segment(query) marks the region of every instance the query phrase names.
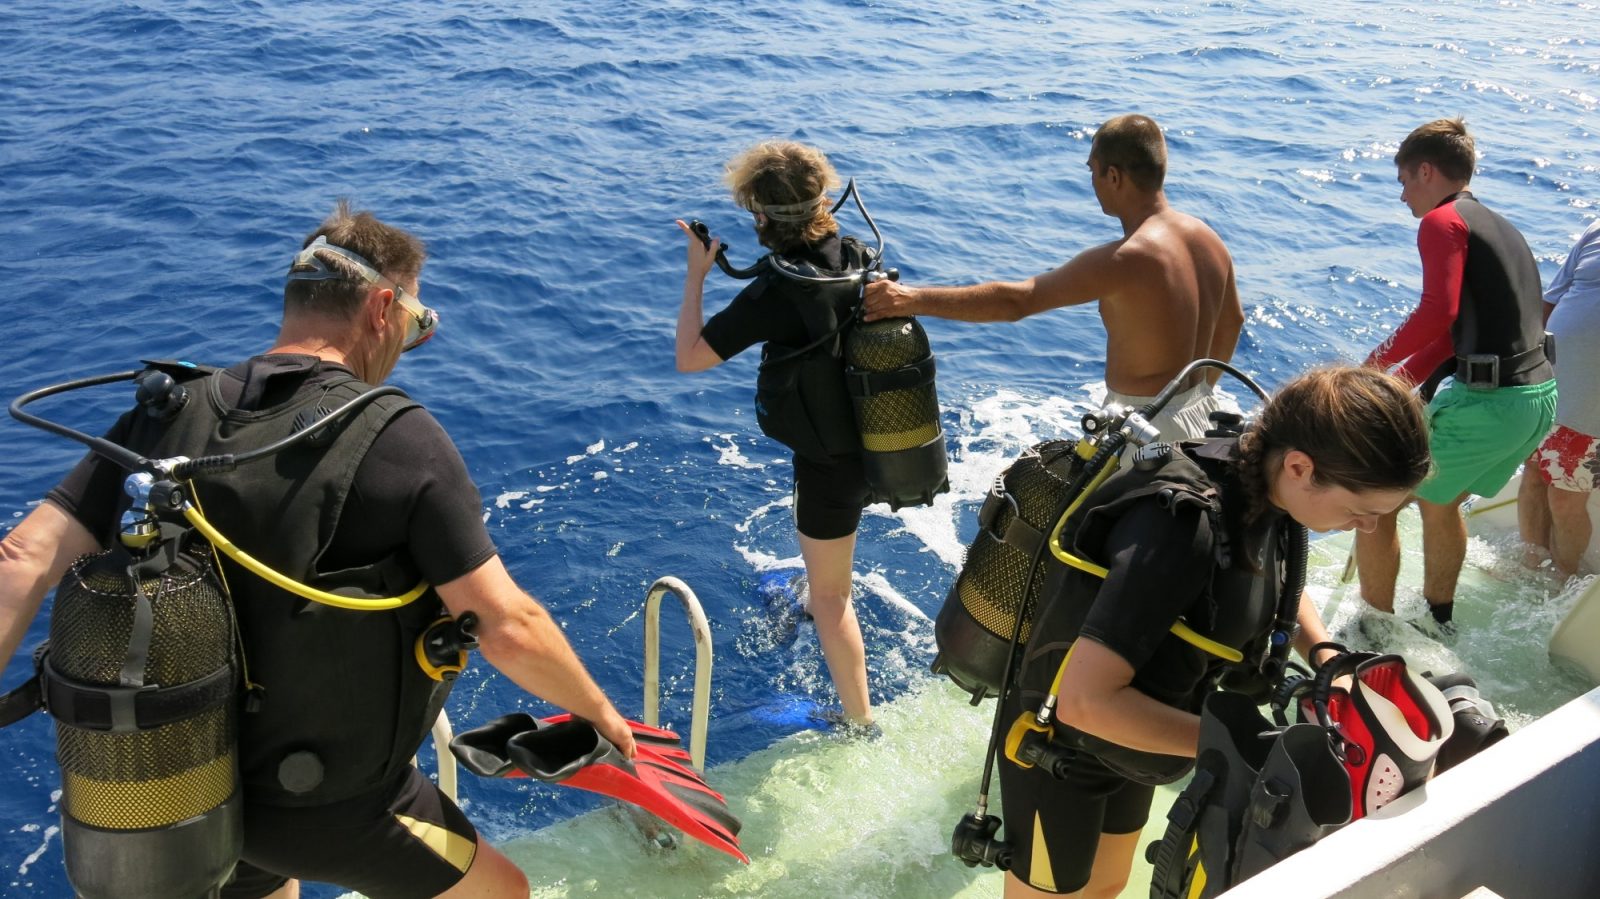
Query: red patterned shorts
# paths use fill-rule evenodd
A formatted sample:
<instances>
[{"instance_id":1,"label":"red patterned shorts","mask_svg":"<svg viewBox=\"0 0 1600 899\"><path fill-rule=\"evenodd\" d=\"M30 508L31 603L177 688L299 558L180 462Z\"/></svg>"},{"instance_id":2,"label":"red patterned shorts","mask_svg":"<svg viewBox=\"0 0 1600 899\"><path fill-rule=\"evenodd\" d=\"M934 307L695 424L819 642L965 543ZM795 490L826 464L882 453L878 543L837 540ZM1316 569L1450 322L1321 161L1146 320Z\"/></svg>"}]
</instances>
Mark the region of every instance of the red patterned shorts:
<instances>
[{"instance_id":1,"label":"red patterned shorts","mask_svg":"<svg viewBox=\"0 0 1600 899\"><path fill-rule=\"evenodd\" d=\"M1557 488L1574 492L1593 492L1600 475L1600 439L1558 425L1546 438L1535 453L1541 475L1545 482Z\"/></svg>"}]
</instances>

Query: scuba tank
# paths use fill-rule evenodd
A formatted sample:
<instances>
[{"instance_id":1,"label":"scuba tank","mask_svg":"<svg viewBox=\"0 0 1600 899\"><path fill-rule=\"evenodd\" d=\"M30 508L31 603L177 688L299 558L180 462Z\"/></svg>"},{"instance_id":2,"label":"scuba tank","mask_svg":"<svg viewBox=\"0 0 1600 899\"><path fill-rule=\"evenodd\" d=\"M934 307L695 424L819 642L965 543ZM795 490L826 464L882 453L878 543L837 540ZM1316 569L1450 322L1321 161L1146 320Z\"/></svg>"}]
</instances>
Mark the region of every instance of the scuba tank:
<instances>
[{"instance_id":1,"label":"scuba tank","mask_svg":"<svg viewBox=\"0 0 1600 899\"><path fill-rule=\"evenodd\" d=\"M847 238L847 271L830 275L770 252L748 268L735 268L727 261L725 245L718 250L716 263L728 276L746 281L767 272L815 289L852 290L856 305L849 316L803 314L812 342L787 352L764 352L757 390L757 418L763 432L801 454L815 457L860 452L872 502L885 502L892 508L930 504L936 495L948 491L948 461L935 384L936 365L923 327L912 318L896 318L867 323L859 321L861 287L883 277L898 279L898 271L881 268L886 242L863 204L853 178L829 212L836 212L852 198L872 231L878 246L868 249ZM709 248L712 236L703 222L693 220L691 228ZM842 435L836 420L842 417L851 433ZM843 392L836 386L842 369Z\"/></svg>"},{"instance_id":2,"label":"scuba tank","mask_svg":"<svg viewBox=\"0 0 1600 899\"><path fill-rule=\"evenodd\" d=\"M116 381L137 380L139 403L152 419L171 420L189 399L189 390L174 380L212 372L188 363L150 363L146 370L85 378L33 391L12 402L9 412L20 421L75 440L129 472L124 487L133 502L123 517L117 546L75 561L56 590L47 641L35 652L36 676L0 699L0 727L10 724L43 707L56 721L57 755L62 778L61 814L64 859L69 880L81 899L197 899L216 896L234 869L244 841L237 736L244 662L240 657L235 609L215 559L220 550L255 575L294 584L235 547L208 523L195 504L189 480L272 455L296 443L313 441L328 425L380 396L399 393L395 387L372 389L288 438L239 455L152 460L102 438L90 436L22 411L25 405L47 396ZM307 598L359 609L389 609L422 595L420 589L400 597L354 600L295 583L296 592Z\"/></svg>"},{"instance_id":3,"label":"scuba tank","mask_svg":"<svg viewBox=\"0 0 1600 899\"><path fill-rule=\"evenodd\" d=\"M11 404L11 413L20 420L79 440L132 472L123 485L132 502L122 520L118 542L111 549L77 559L56 589L47 642L35 652L36 676L0 701L2 726L44 707L54 719L62 786L60 807L64 856L68 879L79 897L189 898L214 896L232 872L244 840L237 749L240 671L234 612L204 540L170 520L170 513L188 502L183 486L154 478L148 461L100 438L90 438L21 412L22 405L50 394L139 375L132 373L69 383L27 394ZM140 380L139 401L153 418L170 418L188 400L188 391L163 372L148 372Z\"/></svg>"},{"instance_id":4,"label":"scuba tank","mask_svg":"<svg viewBox=\"0 0 1600 899\"><path fill-rule=\"evenodd\" d=\"M48 649L41 658L43 703L56 720L57 756L62 778L61 821L68 879L82 897L196 897L205 895L230 875L243 841L237 757L237 694L239 674L232 607L218 582L203 542L168 536L167 542L143 550L125 545L78 560L58 587L50 623ZM129 479L135 491L150 485L146 475Z\"/></svg>"},{"instance_id":5,"label":"scuba tank","mask_svg":"<svg viewBox=\"0 0 1600 899\"><path fill-rule=\"evenodd\" d=\"M965 562L935 620L936 653L931 670L947 676L972 696L972 704L1004 693L1017 648L1027 642L1037 604L1047 581L1072 557L1059 547L1060 532L1081 501L1116 471L1124 446L1152 444L1160 434L1148 421L1197 363L1185 369L1151 406L1138 410L1114 403L1081 418L1084 435L1076 441L1046 441L1028 449L996 479L978 513L979 532L967 549Z\"/></svg>"},{"instance_id":6,"label":"scuba tank","mask_svg":"<svg viewBox=\"0 0 1600 899\"><path fill-rule=\"evenodd\" d=\"M979 532L967 549L965 562L934 622L937 653L931 667L934 673L945 675L973 697L973 703L997 695L1012 655L1012 644L1026 644L1044 579L1044 570L1054 559L1041 551L1049 527L1084 474L1097 444L1091 436L1080 442L1050 441L1033 446L997 477L978 513Z\"/></svg>"},{"instance_id":7,"label":"scuba tank","mask_svg":"<svg viewBox=\"0 0 1600 899\"><path fill-rule=\"evenodd\" d=\"M860 432L864 475L876 501L887 502L892 509L931 504L936 494L948 491L948 462L935 384L935 362L923 327L913 318L894 318L854 324L846 334L844 348L845 370L856 422Z\"/></svg>"}]
</instances>

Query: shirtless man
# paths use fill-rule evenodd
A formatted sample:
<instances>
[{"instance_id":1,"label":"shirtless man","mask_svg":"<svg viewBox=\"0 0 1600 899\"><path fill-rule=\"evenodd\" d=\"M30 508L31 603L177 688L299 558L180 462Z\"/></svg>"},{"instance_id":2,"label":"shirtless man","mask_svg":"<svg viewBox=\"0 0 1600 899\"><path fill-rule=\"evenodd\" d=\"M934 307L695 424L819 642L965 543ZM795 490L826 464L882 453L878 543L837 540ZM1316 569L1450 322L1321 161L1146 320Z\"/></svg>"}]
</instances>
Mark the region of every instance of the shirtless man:
<instances>
[{"instance_id":1,"label":"shirtless man","mask_svg":"<svg viewBox=\"0 0 1600 899\"><path fill-rule=\"evenodd\" d=\"M1105 122L1095 135L1087 162L1095 194L1105 214L1119 218L1125 236L1082 252L1057 269L1021 282L993 282L963 287L915 287L883 280L866 287L865 317L868 321L895 316L922 315L976 322L1014 321L1045 310L1096 301L1107 333L1106 366L1107 400L1137 407L1151 400L1187 363L1202 357L1230 361L1244 321L1229 253L1218 236L1204 222L1169 207L1162 188L1166 166L1166 146L1158 125L1147 116L1122 114ZM1167 439L1203 435L1216 404L1210 390L1220 373L1213 369L1196 375L1153 422Z\"/></svg>"}]
</instances>

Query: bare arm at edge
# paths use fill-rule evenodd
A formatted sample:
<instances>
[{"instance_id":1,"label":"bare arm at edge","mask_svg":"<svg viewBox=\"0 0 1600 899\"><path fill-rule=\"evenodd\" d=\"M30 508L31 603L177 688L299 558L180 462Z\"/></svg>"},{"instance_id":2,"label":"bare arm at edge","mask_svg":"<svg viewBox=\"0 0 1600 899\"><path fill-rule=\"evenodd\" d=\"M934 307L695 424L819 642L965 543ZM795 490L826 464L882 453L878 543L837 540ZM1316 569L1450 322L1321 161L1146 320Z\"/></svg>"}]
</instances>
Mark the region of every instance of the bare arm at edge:
<instances>
[{"instance_id":1,"label":"bare arm at edge","mask_svg":"<svg viewBox=\"0 0 1600 899\"><path fill-rule=\"evenodd\" d=\"M1231 362L1245 321L1245 316L1237 291L1234 272L1230 269L1207 357L1224 362ZM1206 371L1205 376L1208 382L1215 387L1223 371L1213 368Z\"/></svg>"},{"instance_id":2,"label":"bare arm at edge","mask_svg":"<svg viewBox=\"0 0 1600 899\"><path fill-rule=\"evenodd\" d=\"M0 541L0 666L9 660L17 649L38 612L44 596L59 582L72 562L80 556L100 550L100 544L78 520L51 502L43 502Z\"/></svg>"},{"instance_id":3,"label":"bare arm at edge","mask_svg":"<svg viewBox=\"0 0 1600 899\"><path fill-rule=\"evenodd\" d=\"M484 659L524 690L589 721L627 757L634 756L634 743L630 728L586 670L546 608L514 583L498 554L470 572L435 588L453 616L472 610L479 618L477 637Z\"/></svg>"},{"instance_id":4,"label":"bare arm at edge","mask_svg":"<svg viewBox=\"0 0 1600 899\"><path fill-rule=\"evenodd\" d=\"M675 361L677 370L683 374L707 370L725 361L703 339L703 285L721 245L720 240L713 238L709 247L703 244L687 223L677 219L676 224L687 236L687 268L675 337Z\"/></svg>"}]
</instances>

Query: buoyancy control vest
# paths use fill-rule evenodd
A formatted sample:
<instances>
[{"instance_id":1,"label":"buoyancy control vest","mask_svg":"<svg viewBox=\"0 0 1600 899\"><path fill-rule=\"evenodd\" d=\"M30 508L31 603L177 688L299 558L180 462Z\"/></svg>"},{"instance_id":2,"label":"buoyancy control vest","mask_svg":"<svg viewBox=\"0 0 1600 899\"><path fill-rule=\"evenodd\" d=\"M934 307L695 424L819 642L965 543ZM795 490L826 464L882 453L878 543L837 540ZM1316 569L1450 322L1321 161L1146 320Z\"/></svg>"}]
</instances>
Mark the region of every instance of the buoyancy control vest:
<instances>
[{"instance_id":1,"label":"buoyancy control vest","mask_svg":"<svg viewBox=\"0 0 1600 899\"><path fill-rule=\"evenodd\" d=\"M1468 230L1467 245L1457 316L1450 328L1455 354L1427 378L1426 396L1446 374L1469 386L1481 389L1538 384L1553 378L1553 340L1544 327L1542 289L1536 261L1521 233L1511 223L1482 204L1469 192L1463 191L1446 201Z\"/></svg>"},{"instance_id":2,"label":"buoyancy control vest","mask_svg":"<svg viewBox=\"0 0 1600 899\"><path fill-rule=\"evenodd\" d=\"M1505 727L1479 695L1471 678L1458 674L1436 678L1410 672L1401 656L1349 652L1334 644L1318 644L1340 650L1311 676L1288 678L1272 698L1275 726L1251 699L1221 690L1204 698L1196 774L1171 807L1164 837L1145 853L1152 865L1151 894L1156 899L1211 899L1350 822L1375 811L1427 780L1448 752L1456 762L1503 738ZM1299 707L1298 723L1289 723L1289 706ZM1350 688L1335 686L1336 678L1349 675ZM1439 684L1455 692L1455 700L1442 693Z\"/></svg>"},{"instance_id":3,"label":"buoyancy control vest","mask_svg":"<svg viewBox=\"0 0 1600 899\"><path fill-rule=\"evenodd\" d=\"M431 588L419 599L392 611L358 611L327 607L296 596L225 560L222 570L237 612L248 689L240 719L240 768L250 801L284 805L315 805L342 799L385 783L405 766L437 716L452 682L431 679L415 661L416 638L439 616L443 605ZM359 465L383 428L396 414L419 405L402 395L378 398L307 441L262 462L197 478L193 483L197 504L216 529L249 554L301 583L355 598L401 594L418 582L418 573L405 556L394 555L355 567L329 571L321 562L333 538ZM232 408L222 393L221 374L208 376L170 422L142 421L135 426L128 447L150 458L211 456L259 448L304 429L370 387L354 377L342 373L299 391L287 402L254 411Z\"/></svg>"},{"instance_id":4,"label":"buoyancy control vest","mask_svg":"<svg viewBox=\"0 0 1600 899\"><path fill-rule=\"evenodd\" d=\"M1162 640L1153 657L1136 672L1132 685L1155 699L1193 713L1229 667L1249 672L1260 670L1275 637L1274 621L1282 617L1288 583L1293 531L1299 527L1285 516L1270 514L1248 526L1244 523L1242 490L1221 491L1236 439L1156 444L1141 449L1132 466L1110 477L1066 523L1059 541L1077 557L1104 566L1105 542L1119 520L1138 503L1155 503L1175 516L1199 514L1211 534L1213 564L1208 582ZM1024 710L1040 708L1059 688L1060 672L1103 585L1103 575L1054 562L1047 567L1040 603L1020 660L1016 684ZM1094 755L1114 771L1141 783L1170 783L1192 768L1193 759L1132 750L1057 722L1037 722L1051 731L1050 743ZM1021 733L1014 733L1007 754L1014 756ZM1266 687L1251 683L1250 691L1265 694Z\"/></svg>"},{"instance_id":5,"label":"buoyancy control vest","mask_svg":"<svg viewBox=\"0 0 1600 899\"><path fill-rule=\"evenodd\" d=\"M765 280L765 297L793 306L805 327L805 343L794 347L770 340L763 346L756 390L756 418L763 433L806 458L826 464L832 456L859 454L862 444L854 419L843 363L844 332L854 312L861 288L853 282L821 283L797 279L770 268L757 276ZM806 277L827 277L865 270L869 251L853 238L841 237L842 270L828 271L806 263L786 260L781 264Z\"/></svg>"},{"instance_id":6,"label":"buoyancy control vest","mask_svg":"<svg viewBox=\"0 0 1600 899\"><path fill-rule=\"evenodd\" d=\"M1195 775L1168 812L1168 827L1162 840L1147 846L1146 858L1153 866L1150 895L1155 899L1209 899L1322 838L1352 820L1350 784L1323 728L1305 723L1277 730L1249 698L1223 690L1206 695L1202 711L1199 755Z\"/></svg>"}]
</instances>

